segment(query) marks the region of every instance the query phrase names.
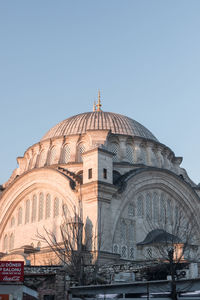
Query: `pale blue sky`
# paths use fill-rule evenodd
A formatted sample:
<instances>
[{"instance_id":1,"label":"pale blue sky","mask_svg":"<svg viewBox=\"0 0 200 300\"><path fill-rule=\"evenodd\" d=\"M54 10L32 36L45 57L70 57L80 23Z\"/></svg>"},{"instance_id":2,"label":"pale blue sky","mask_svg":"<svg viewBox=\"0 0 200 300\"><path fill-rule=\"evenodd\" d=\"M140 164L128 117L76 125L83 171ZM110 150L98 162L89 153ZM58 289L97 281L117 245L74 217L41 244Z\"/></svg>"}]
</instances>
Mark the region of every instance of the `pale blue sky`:
<instances>
[{"instance_id":1,"label":"pale blue sky","mask_svg":"<svg viewBox=\"0 0 200 300\"><path fill-rule=\"evenodd\" d=\"M0 164L0 184L7 180L16 166L16 156L22 156L27 148L38 141L52 126L66 118L81 112L91 111L93 102L97 96L98 89L102 91L103 110L124 114L138 121L148 128L160 141L170 147L176 155L184 158L182 165L197 184L200 180L200 165L199 161L200 149L200 120L200 0L191 0L185 1L163 0L76 0L66 1L37 0L31 1L23 0L0 0L0 123L1 141Z\"/></svg>"}]
</instances>

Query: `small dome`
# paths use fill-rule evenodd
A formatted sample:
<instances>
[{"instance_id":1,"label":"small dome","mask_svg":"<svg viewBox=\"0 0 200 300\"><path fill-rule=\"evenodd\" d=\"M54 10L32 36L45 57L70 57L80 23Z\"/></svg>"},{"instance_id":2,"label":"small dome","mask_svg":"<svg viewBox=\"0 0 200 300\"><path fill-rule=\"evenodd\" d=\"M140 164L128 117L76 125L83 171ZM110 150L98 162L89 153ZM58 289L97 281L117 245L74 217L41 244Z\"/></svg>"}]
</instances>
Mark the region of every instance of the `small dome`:
<instances>
[{"instance_id":1,"label":"small dome","mask_svg":"<svg viewBox=\"0 0 200 300\"><path fill-rule=\"evenodd\" d=\"M156 137L146 128L135 120L119 114L108 112L98 111L93 112L88 112L76 115L65 120L59 123L48 131L43 137L42 141L47 139L56 137L73 135L78 134L84 134L88 130L110 130L114 134L120 134L125 135L136 136L157 141Z\"/></svg>"}]
</instances>

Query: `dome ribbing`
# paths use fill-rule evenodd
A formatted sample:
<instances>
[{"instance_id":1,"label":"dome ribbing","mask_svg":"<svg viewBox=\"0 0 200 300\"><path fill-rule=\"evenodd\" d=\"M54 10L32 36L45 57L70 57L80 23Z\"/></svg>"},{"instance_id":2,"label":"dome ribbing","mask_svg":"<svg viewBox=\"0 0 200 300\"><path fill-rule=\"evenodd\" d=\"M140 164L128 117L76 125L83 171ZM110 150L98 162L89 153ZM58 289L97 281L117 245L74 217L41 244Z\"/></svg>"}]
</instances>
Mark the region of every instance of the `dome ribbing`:
<instances>
[{"instance_id":1,"label":"dome ribbing","mask_svg":"<svg viewBox=\"0 0 200 300\"><path fill-rule=\"evenodd\" d=\"M114 134L121 134L125 135L136 136L157 141L156 137L146 128L142 125L136 121L132 119L122 115L114 113L99 111L101 112L94 111L96 112L88 112L76 115L65 120L59 123L48 131L43 137L42 141L47 139L56 137L73 135L78 134L84 134L88 130L110 130Z\"/></svg>"}]
</instances>

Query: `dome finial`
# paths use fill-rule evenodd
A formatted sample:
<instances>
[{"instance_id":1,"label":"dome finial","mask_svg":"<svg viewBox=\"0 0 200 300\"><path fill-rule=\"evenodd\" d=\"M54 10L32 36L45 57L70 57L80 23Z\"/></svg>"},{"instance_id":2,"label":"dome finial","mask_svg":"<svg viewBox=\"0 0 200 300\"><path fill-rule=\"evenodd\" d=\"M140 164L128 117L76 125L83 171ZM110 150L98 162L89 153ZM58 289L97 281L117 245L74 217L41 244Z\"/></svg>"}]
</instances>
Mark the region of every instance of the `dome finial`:
<instances>
[{"instance_id":1,"label":"dome finial","mask_svg":"<svg viewBox=\"0 0 200 300\"><path fill-rule=\"evenodd\" d=\"M97 109L96 111L101 111L101 105L102 107L101 102L100 89L98 92L98 96Z\"/></svg>"},{"instance_id":2,"label":"dome finial","mask_svg":"<svg viewBox=\"0 0 200 300\"><path fill-rule=\"evenodd\" d=\"M96 101L94 101L93 106L93 112L97 111L96 110Z\"/></svg>"}]
</instances>

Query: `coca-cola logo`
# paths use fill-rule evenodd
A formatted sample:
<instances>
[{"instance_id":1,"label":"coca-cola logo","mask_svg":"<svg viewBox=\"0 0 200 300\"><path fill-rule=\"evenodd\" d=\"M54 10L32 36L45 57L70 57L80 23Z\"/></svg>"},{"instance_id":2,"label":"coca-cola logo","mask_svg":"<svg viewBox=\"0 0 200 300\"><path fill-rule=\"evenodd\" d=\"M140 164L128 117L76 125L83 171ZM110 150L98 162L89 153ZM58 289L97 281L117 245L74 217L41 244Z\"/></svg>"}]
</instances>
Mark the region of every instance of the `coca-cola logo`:
<instances>
[{"instance_id":1,"label":"coca-cola logo","mask_svg":"<svg viewBox=\"0 0 200 300\"><path fill-rule=\"evenodd\" d=\"M5 276L4 278L3 276L3 281L19 281L20 280L20 276L10 276L12 277Z\"/></svg>"}]
</instances>

